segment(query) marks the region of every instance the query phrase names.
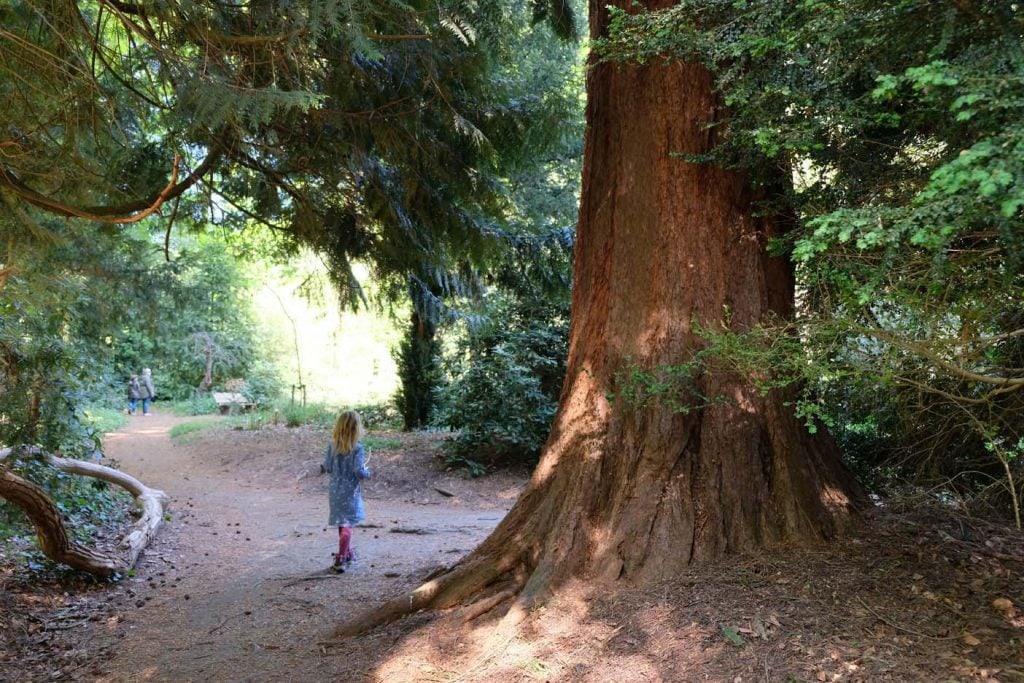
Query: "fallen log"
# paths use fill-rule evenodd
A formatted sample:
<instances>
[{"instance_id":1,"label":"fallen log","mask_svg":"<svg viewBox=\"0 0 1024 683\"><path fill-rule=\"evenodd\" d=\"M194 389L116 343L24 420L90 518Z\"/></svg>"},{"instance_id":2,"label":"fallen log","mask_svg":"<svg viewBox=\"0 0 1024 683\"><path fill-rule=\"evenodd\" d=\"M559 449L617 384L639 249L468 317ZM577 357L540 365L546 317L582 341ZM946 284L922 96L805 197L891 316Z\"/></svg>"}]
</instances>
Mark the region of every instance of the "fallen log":
<instances>
[{"instance_id":1,"label":"fallen log","mask_svg":"<svg viewBox=\"0 0 1024 683\"><path fill-rule=\"evenodd\" d=\"M39 487L4 467L0 467L0 496L19 507L27 516L35 529L44 555L53 560L92 574L106 577L118 572L124 572L134 567L142 550L151 542L162 522L168 497L163 491L152 489L128 474L100 464L60 457L34 447L17 449L18 454L31 455L64 472L95 478L122 487L133 495L141 511L139 519L131 526L119 544L117 553L106 553L87 548L71 540L59 511L50 497ZM13 454L16 449L0 448L0 464Z\"/></svg>"}]
</instances>

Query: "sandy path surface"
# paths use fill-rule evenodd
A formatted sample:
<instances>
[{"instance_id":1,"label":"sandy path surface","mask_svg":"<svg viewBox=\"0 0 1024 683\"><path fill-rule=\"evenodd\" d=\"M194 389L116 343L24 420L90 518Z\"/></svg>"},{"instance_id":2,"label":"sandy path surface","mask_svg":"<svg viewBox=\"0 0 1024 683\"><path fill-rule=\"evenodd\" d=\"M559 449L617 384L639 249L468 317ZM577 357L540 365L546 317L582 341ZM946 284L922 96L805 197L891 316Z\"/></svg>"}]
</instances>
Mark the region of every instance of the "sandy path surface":
<instances>
[{"instance_id":1,"label":"sandy path surface","mask_svg":"<svg viewBox=\"0 0 1024 683\"><path fill-rule=\"evenodd\" d=\"M118 460L122 469L171 496L170 518L128 582L126 608L106 625L113 656L105 665L100 681L333 681L340 655L324 643L332 624L416 584L434 567L453 562L483 539L504 514L503 509L459 505L459 498L424 501L387 495L388 482L374 481L378 494L366 493L367 527L355 529L356 566L342 576L325 573L336 545L336 529L323 526L327 516L326 479L315 475L318 453L267 452L227 456L204 439L179 445L171 440L168 430L185 419L155 412L151 417L136 416L106 440L106 457Z\"/></svg>"}]
</instances>

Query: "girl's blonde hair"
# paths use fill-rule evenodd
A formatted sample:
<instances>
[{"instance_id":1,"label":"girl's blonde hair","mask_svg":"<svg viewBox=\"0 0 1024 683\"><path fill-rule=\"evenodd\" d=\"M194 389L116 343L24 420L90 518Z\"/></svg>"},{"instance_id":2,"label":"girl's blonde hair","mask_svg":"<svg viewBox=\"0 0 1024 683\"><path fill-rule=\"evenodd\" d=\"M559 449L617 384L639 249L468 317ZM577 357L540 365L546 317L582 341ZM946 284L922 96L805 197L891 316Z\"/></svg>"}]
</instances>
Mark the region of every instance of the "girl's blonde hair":
<instances>
[{"instance_id":1,"label":"girl's blonde hair","mask_svg":"<svg viewBox=\"0 0 1024 683\"><path fill-rule=\"evenodd\" d=\"M340 414L335 423L332 434L332 442L337 452L342 455L350 452L354 449L357 442L363 434L363 430L360 417L358 413L354 411L345 411Z\"/></svg>"}]
</instances>

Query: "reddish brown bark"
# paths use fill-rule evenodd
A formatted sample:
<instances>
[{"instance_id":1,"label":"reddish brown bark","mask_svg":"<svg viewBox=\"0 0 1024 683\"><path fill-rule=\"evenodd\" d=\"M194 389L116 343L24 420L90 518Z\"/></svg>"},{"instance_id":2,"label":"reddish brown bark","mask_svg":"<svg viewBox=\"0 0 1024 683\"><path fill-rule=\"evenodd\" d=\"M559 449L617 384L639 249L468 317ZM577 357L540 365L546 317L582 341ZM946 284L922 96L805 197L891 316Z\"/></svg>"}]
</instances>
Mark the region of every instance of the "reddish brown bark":
<instances>
[{"instance_id":1,"label":"reddish brown bark","mask_svg":"<svg viewBox=\"0 0 1024 683\"><path fill-rule=\"evenodd\" d=\"M809 435L778 392L766 397L739 376L712 373L700 378L702 394L729 400L684 414L665 406L639 407L613 397L621 372L634 363L649 369L686 362L702 344L690 321L714 328L727 319L730 328L743 331L772 314L788 316L793 309L793 278L787 261L767 256L765 242L780 232L777 219L754 216L752 191L743 172L681 161L676 154L702 154L713 148L718 105L709 72L695 64L624 66L599 64L589 71L586 149L576 255L568 369L552 434L526 492L491 536L449 577L430 583L430 593L407 595L388 606L392 611L416 596L418 606L451 604L465 596L458 589L467 567L489 567L494 575L516 566L527 575L521 597L528 601L572 577L642 583L670 577L690 563L786 541L817 542L834 536L855 514L863 496L826 434ZM603 2L591 2L592 35L601 35L607 15ZM480 590L480 572L475 572L472 591Z\"/></svg>"},{"instance_id":2,"label":"reddish brown bark","mask_svg":"<svg viewBox=\"0 0 1024 683\"><path fill-rule=\"evenodd\" d=\"M779 234L779 220L753 214L753 196L744 173L685 161L676 155L707 153L715 143L717 102L710 73L697 64L595 65L588 75L588 125L575 271L568 371L552 436L526 494L495 534L498 545L521 533L535 562L552 566L552 579L573 574L644 581L668 577L691 562L786 540L816 540L833 536L860 500L860 490L841 464L827 435L811 435L794 417L780 392L764 397L744 379L725 373L701 378L702 395L728 398L728 403L681 414L663 406L639 408L622 401L609 402L623 371L632 363L648 368L685 363L702 344L690 321L715 329L726 319L733 330L747 330L770 314L791 315L794 283L788 262L765 253L766 240ZM602 3L592 3L593 33L600 36L607 15Z\"/></svg>"}]
</instances>

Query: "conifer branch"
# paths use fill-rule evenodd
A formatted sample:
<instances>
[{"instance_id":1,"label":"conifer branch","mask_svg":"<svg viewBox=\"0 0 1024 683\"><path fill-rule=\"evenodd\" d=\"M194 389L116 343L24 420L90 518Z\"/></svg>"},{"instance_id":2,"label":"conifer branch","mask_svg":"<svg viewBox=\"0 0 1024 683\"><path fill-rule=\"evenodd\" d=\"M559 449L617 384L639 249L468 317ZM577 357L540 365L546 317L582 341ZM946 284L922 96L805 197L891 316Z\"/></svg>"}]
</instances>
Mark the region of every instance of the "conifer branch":
<instances>
[{"instance_id":1,"label":"conifer branch","mask_svg":"<svg viewBox=\"0 0 1024 683\"><path fill-rule=\"evenodd\" d=\"M219 150L213 150L199 166L182 182L178 183L178 167L181 155L175 155L170 183L154 197L117 206L105 206L77 208L36 191L31 188L22 181L6 166L0 166L0 186L5 186L23 200L53 214L112 224L125 224L137 222L155 213L166 200L179 196L197 182L199 178L209 171L222 154Z\"/></svg>"},{"instance_id":2,"label":"conifer branch","mask_svg":"<svg viewBox=\"0 0 1024 683\"><path fill-rule=\"evenodd\" d=\"M372 40L383 41L381 42L396 41L415 41L419 40L428 41L432 40L428 34L389 34L369 33L365 35Z\"/></svg>"},{"instance_id":3,"label":"conifer branch","mask_svg":"<svg viewBox=\"0 0 1024 683\"><path fill-rule=\"evenodd\" d=\"M173 209L166 228L164 246L165 258L168 263L171 261L170 252L170 239L173 225L178 213L178 211L180 204L180 195L176 199Z\"/></svg>"},{"instance_id":4,"label":"conifer branch","mask_svg":"<svg viewBox=\"0 0 1024 683\"><path fill-rule=\"evenodd\" d=\"M195 29L194 33L202 40L206 42L228 45L250 46L255 45L265 45L286 42L294 38L302 36L306 31L298 30L266 36L254 35L229 35L209 30Z\"/></svg>"},{"instance_id":5,"label":"conifer branch","mask_svg":"<svg viewBox=\"0 0 1024 683\"><path fill-rule=\"evenodd\" d=\"M221 201L225 202L233 209L252 221L263 226L275 231L286 233L290 232L286 227L276 224L248 209L230 197L222 190L216 190L217 194ZM205 178L200 181L212 192L215 191L213 187Z\"/></svg>"},{"instance_id":6,"label":"conifer branch","mask_svg":"<svg viewBox=\"0 0 1024 683\"><path fill-rule=\"evenodd\" d=\"M95 35L92 35L87 21L81 12L76 12L79 21L86 30L82 34L89 39L91 45L92 65L92 80L99 87L98 78L96 74L95 61L99 60L106 68L108 73L130 92L148 104L158 109L169 110L169 107L146 94L142 92L120 74L103 54L99 36L102 20L102 15L97 17L95 31ZM100 11L102 12L102 5Z\"/></svg>"}]
</instances>

